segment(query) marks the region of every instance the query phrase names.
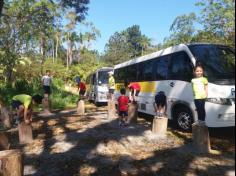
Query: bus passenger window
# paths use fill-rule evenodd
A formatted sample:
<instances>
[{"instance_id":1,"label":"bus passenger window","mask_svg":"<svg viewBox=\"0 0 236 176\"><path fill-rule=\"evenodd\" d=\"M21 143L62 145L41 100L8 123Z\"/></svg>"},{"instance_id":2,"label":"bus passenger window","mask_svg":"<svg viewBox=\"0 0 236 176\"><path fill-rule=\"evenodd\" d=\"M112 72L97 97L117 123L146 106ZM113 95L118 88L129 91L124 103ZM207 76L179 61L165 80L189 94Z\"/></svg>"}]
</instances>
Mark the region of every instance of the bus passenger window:
<instances>
[{"instance_id":1,"label":"bus passenger window","mask_svg":"<svg viewBox=\"0 0 236 176\"><path fill-rule=\"evenodd\" d=\"M142 63L139 64L139 70L138 75L139 81L152 81L154 80L153 69L154 67L153 66L154 60L150 60L152 61L146 61Z\"/></svg>"},{"instance_id":2,"label":"bus passenger window","mask_svg":"<svg viewBox=\"0 0 236 176\"><path fill-rule=\"evenodd\" d=\"M126 74L128 82L133 82L137 81L137 64L136 64L129 66L127 69L127 76Z\"/></svg>"},{"instance_id":3,"label":"bus passenger window","mask_svg":"<svg viewBox=\"0 0 236 176\"><path fill-rule=\"evenodd\" d=\"M169 56L165 56L160 58L155 59L155 63L153 64L155 69L154 70L155 76L155 80L165 80L167 79L168 71L168 60Z\"/></svg>"},{"instance_id":4,"label":"bus passenger window","mask_svg":"<svg viewBox=\"0 0 236 176\"><path fill-rule=\"evenodd\" d=\"M193 65L190 59L187 54L188 53L183 52L179 52L173 55L172 55L171 59L171 63L169 73L169 78L172 80L179 80L186 81L190 82L193 77Z\"/></svg>"}]
</instances>

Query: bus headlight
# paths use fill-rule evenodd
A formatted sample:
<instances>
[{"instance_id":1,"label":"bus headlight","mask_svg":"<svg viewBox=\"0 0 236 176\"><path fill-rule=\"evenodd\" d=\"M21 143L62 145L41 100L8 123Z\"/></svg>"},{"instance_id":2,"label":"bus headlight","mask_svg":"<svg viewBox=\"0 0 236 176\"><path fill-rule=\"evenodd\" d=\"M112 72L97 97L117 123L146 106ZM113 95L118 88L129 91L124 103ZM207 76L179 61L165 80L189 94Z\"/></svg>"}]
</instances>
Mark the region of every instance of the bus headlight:
<instances>
[{"instance_id":1,"label":"bus headlight","mask_svg":"<svg viewBox=\"0 0 236 176\"><path fill-rule=\"evenodd\" d=\"M230 99L222 98L209 98L207 99L206 100L206 101L211 103L223 105L232 105L232 103Z\"/></svg>"}]
</instances>

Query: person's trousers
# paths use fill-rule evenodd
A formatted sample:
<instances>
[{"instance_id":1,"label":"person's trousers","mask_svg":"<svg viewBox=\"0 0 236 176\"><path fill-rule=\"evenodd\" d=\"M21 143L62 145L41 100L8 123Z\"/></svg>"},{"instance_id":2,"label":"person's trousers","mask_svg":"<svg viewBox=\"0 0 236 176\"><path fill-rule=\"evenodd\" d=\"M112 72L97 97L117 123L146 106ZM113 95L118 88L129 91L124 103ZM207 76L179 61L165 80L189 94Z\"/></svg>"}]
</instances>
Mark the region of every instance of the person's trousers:
<instances>
[{"instance_id":1,"label":"person's trousers","mask_svg":"<svg viewBox=\"0 0 236 176\"><path fill-rule=\"evenodd\" d=\"M195 99L194 101L197 111L198 116L198 120L205 121L206 116L205 105L205 101L207 100L203 99Z\"/></svg>"}]
</instances>

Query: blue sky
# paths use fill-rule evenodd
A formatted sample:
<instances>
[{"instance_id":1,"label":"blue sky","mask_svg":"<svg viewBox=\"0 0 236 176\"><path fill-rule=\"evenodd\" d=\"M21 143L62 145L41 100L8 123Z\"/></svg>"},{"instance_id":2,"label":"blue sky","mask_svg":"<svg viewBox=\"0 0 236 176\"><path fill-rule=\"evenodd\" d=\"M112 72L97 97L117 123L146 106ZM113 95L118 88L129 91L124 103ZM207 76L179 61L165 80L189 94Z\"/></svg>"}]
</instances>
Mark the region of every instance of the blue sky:
<instances>
[{"instance_id":1,"label":"blue sky","mask_svg":"<svg viewBox=\"0 0 236 176\"><path fill-rule=\"evenodd\" d=\"M90 0L89 10L88 12L87 21L92 22L101 33L101 37L97 41L93 43L92 48L97 50L103 53L105 45L108 41L111 35L117 32L124 30L133 25L139 25L142 33L152 39L154 44L161 43L165 37L168 37L170 33L169 30L171 25L176 17L181 15L188 14L194 12L199 15L199 7L195 6L196 0Z\"/></svg>"}]
</instances>

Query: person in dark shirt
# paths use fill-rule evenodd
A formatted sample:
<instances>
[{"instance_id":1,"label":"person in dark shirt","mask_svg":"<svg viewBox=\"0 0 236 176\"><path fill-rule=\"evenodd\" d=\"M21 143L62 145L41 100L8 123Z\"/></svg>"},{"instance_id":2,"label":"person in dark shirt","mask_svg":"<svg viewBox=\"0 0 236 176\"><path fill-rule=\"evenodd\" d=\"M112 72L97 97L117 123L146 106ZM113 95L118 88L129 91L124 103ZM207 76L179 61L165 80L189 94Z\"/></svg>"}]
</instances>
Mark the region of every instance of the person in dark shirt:
<instances>
[{"instance_id":1,"label":"person in dark shirt","mask_svg":"<svg viewBox=\"0 0 236 176\"><path fill-rule=\"evenodd\" d=\"M167 99L165 93L166 92L160 91L160 93L159 91L155 97L155 101L154 106L156 114L157 112L157 117L162 117L166 116L167 103Z\"/></svg>"},{"instance_id":2,"label":"person in dark shirt","mask_svg":"<svg viewBox=\"0 0 236 176\"><path fill-rule=\"evenodd\" d=\"M126 95L125 97L126 91L123 87L120 92L121 92L121 96L118 98L118 102L119 118L120 118L119 123L120 126L128 124L127 123L128 111L128 107L129 99Z\"/></svg>"}]
</instances>

